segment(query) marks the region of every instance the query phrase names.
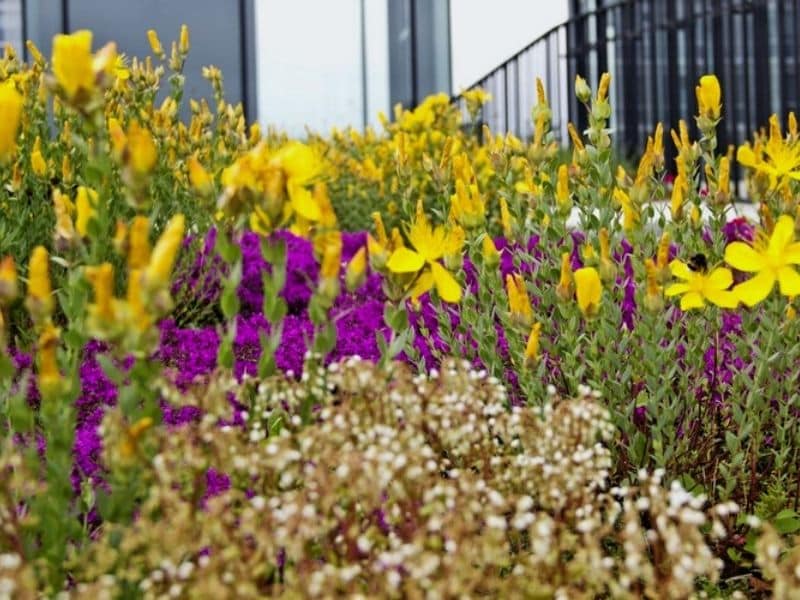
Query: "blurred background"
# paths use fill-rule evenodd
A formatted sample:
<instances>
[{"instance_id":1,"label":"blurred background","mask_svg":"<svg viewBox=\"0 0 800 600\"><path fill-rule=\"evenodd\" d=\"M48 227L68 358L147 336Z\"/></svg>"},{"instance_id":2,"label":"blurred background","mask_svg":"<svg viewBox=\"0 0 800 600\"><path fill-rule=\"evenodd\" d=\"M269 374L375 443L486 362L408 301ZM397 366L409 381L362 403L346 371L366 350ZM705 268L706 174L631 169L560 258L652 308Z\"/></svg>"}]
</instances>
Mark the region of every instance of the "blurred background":
<instances>
[{"instance_id":1,"label":"blurred background","mask_svg":"<svg viewBox=\"0 0 800 600\"><path fill-rule=\"evenodd\" d=\"M532 133L529 113L535 101L534 77L542 76L553 110L553 129L564 137L568 119L585 127L585 113L571 92L575 74L581 74L594 86L601 72L610 71L614 80L610 89L616 143L622 151L638 152L657 120L675 128L679 118L689 118L695 110L694 87L700 75L714 71L722 82L726 117L719 131L721 144L742 140L774 112L785 114L796 107L800 92L800 4L795 0L143 0L0 0L0 37L24 53L23 40L30 38L48 55L53 34L87 27L95 33L95 48L114 39L122 52L141 56L149 53L145 30L155 28L165 46L177 36L181 23L189 24L193 47L186 67L188 96L210 96L210 86L200 77L200 66L212 64L222 68L229 100L243 102L248 117L302 136L306 127L316 130L376 124L379 110L390 116L396 102L412 108L428 94L442 92L454 97L473 84L485 87L495 98L484 110L484 119L494 131L511 131L525 138Z\"/></svg>"}]
</instances>

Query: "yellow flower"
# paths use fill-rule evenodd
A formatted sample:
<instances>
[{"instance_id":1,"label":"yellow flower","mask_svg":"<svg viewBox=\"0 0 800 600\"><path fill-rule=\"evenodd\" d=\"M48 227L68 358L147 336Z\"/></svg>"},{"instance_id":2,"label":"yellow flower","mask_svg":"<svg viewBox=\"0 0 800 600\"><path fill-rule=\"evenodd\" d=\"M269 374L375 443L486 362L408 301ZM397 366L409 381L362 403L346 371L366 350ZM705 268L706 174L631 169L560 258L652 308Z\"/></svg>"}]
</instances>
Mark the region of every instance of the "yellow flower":
<instances>
[{"instance_id":1,"label":"yellow flower","mask_svg":"<svg viewBox=\"0 0 800 600\"><path fill-rule=\"evenodd\" d=\"M181 214L176 214L169 222L156 244L144 273L146 287L150 290L167 288L169 282L169 278L176 259L178 250L182 242L185 228L185 217Z\"/></svg>"},{"instance_id":2,"label":"yellow flower","mask_svg":"<svg viewBox=\"0 0 800 600\"><path fill-rule=\"evenodd\" d=\"M0 112L4 116L0 121L0 161L4 162L8 160L14 152L16 148L17 133L22 113L23 103L23 98L17 91L12 82L8 81L0 85Z\"/></svg>"},{"instance_id":3,"label":"yellow flower","mask_svg":"<svg viewBox=\"0 0 800 600\"><path fill-rule=\"evenodd\" d=\"M145 307L142 288L142 269L131 269L128 274L128 283L126 293L126 301L133 327L140 332L148 331L153 321L153 317L149 315Z\"/></svg>"},{"instance_id":4,"label":"yellow flower","mask_svg":"<svg viewBox=\"0 0 800 600\"><path fill-rule=\"evenodd\" d=\"M14 260L12 256L6 256L0 263L0 306L9 304L18 296L18 280L16 268Z\"/></svg>"},{"instance_id":5,"label":"yellow flower","mask_svg":"<svg viewBox=\"0 0 800 600\"><path fill-rule=\"evenodd\" d=\"M784 140L781 133L777 117L774 113L770 118L770 136L766 143L757 143L755 149L747 143L738 148L736 158L740 164L758 173L763 173L769 176L771 189L783 187L791 180L800 180L800 142L795 140Z\"/></svg>"},{"instance_id":6,"label":"yellow flower","mask_svg":"<svg viewBox=\"0 0 800 600\"><path fill-rule=\"evenodd\" d=\"M155 165L157 160L157 150L155 141L151 133L145 128L141 127L137 120L130 122L127 133L127 147L129 154L130 163L135 173L142 175L149 173Z\"/></svg>"},{"instance_id":7,"label":"yellow flower","mask_svg":"<svg viewBox=\"0 0 800 600\"><path fill-rule=\"evenodd\" d=\"M498 265L500 261L500 256L496 246L489 235L484 235L482 241L482 253L484 261L488 267L494 267Z\"/></svg>"},{"instance_id":8,"label":"yellow flower","mask_svg":"<svg viewBox=\"0 0 800 600\"><path fill-rule=\"evenodd\" d=\"M525 283L520 274L515 273L506 275L506 289L508 298L510 314L512 321L526 326L532 322L533 318L532 306Z\"/></svg>"},{"instance_id":9,"label":"yellow flower","mask_svg":"<svg viewBox=\"0 0 800 600\"><path fill-rule=\"evenodd\" d=\"M62 179L65 184L71 183L73 178L73 171L70 159L68 154L64 154L62 161L61 169L62 173Z\"/></svg>"},{"instance_id":10,"label":"yellow flower","mask_svg":"<svg viewBox=\"0 0 800 600\"><path fill-rule=\"evenodd\" d=\"M348 291L352 292L359 288L364 282L366 278L366 270L367 248L363 245L354 255L348 264L346 271L345 280Z\"/></svg>"},{"instance_id":11,"label":"yellow flower","mask_svg":"<svg viewBox=\"0 0 800 600\"><path fill-rule=\"evenodd\" d=\"M737 295L727 289L734 283L731 272L728 268L718 267L708 273L703 270L693 270L685 263L675 258L670 264L670 270L673 276L684 281L679 283L674 283L665 289L665 295L669 297L681 295L680 309L684 311L704 307L706 301L723 308L735 308L738 303Z\"/></svg>"},{"instance_id":12,"label":"yellow flower","mask_svg":"<svg viewBox=\"0 0 800 600\"><path fill-rule=\"evenodd\" d=\"M615 188L613 194L614 199L619 203L622 209L623 217L623 229L627 232L631 231L639 224L639 214L628 194L619 188Z\"/></svg>"},{"instance_id":13,"label":"yellow flower","mask_svg":"<svg viewBox=\"0 0 800 600\"><path fill-rule=\"evenodd\" d=\"M335 230L316 235L315 242L316 249L321 256L320 275L319 292L328 300L333 301L338 294L339 290L339 275L341 264L342 242L341 233Z\"/></svg>"},{"instance_id":14,"label":"yellow flower","mask_svg":"<svg viewBox=\"0 0 800 600\"><path fill-rule=\"evenodd\" d=\"M598 273L596 269L592 267L584 267L575 271L573 275L576 288L576 297L578 305L584 317L589 318L595 316L599 310L602 293L602 284Z\"/></svg>"},{"instance_id":15,"label":"yellow flower","mask_svg":"<svg viewBox=\"0 0 800 600\"><path fill-rule=\"evenodd\" d=\"M114 298L114 274L112 265L108 262L95 266L87 266L84 271L87 281L91 284L95 301L87 306L87 328L91 335L99 339L111 339L116 332L124 329L124 324L120 318L118 307L119 301Z\"/></svg>"},{"instance_id":16,"label":"yellow flower","mask_svg":"<svg viewBox=\"0 0 800 600\"><path fill-rule=\"evenodd\" d=\"M536 321L532 326L527 342L525 352L525 360L527 364L532 364L538 361L539 357L540 333L541 335L542 324Z\"/></svg>"},{"instance_id":17,"label":"yellow flower","mask_svg":"<svg viewBox=\"0 0 800 600\"><path fill-rule=\"evenodd\" d=\"M209 193L213 188L213 180L198 159L196 153L189 157L187 162L189 181L191 185L194 189L202 194Z\"/></svg>"},{"instance_id":18,"label":"yellow flower","mask_svg":"<svg viewBox=\"0 0 800 600\"><path fill-rule=\"evenodd\" d=\"M132 270L137 269L143 269L149 263L151 251L149 241L149 221L147 217L139 215L133 218L130 228L128 252L128 268ZM118 231L124 235L127 231L118 227Z\"/></svg>"},{"instance_id":19,"label":"yellow flower","mask_svg":"<svg viewBox=\"0 0 800 600\"><path fill-rule=\"evenodd\" d=\"M89 93L93 90L95 82L95 75L91 48L92 44L92 33L87 30L81 30L71 34L59 34L54 37L53 44L52 69L57 81L66 94L68 98L73 99L82 91Z\"/></svg>"},{"instance_id":20,"label":"yellow flower","mask_svg":"<svg viewBox=\"0 0 800 600\"><path fill-rule=\"evenodd\" d=\"M120 457L123 461L130 461L139 451L139 440L145 432L151 428L154 423L152 417L143 417L126 429L119 443L118 450Z\"/></svg>"},{"instance_id":21,"label":"yellow flower","mask_svg":"<svg viewBox=\"0 0 800 600\"><path fill-rule=\"evenodd\" d=\"M644 303L645 307L652 312L657 312L663 309L664 303L662 296L662 288L659 284L659 270L654 261L650 258L645 259L646 281L646 289Z\"/></svg>"},{"instance_id":22,"label":"yellow flower","mask_svg":"<svg viewBox=\"0 0 800 600\"><path fill-rule=\"evenodd\" d=\"M31 167L33 171L37 176L42 177L46 175L47 171L47 164L43 157L41 150L41 140L38 135L35 139L31 154Z\"/></svg>"},{"instance_id":23,"label":"yellow flower","mask_svg":"<svg viewBox=\"0 0 800 600\"><path fill-rule=\"evenodd\" d=\"M45 60L39 49L32 40L26 40L26 46L34 62L35 63L41 66L45 65Z\"/></svg>"},{"instance_id":24,"label":"yellow flower","mask_svg":"<svg viewBox=\"0 0 800 600\"><path fill-rule=\"evenodd\" d=\"M586 103L590 100L591 96L591 90L588 84L584 78L579 75L576 75L575 84L575 93L580 102Z\"/></svg>"},{"instance_id":25,"label":"yellow flower","mask_svg":"<svg viewBox=\"0 0 800 600\"><path fill-rule=\"evenodd\" d=\"M563 252L561 258L561 266L559 282L556 289L556 293L559 298L565 302L571 300L573 293L573 275L571 266L570 255L568 252Z\"/></svg>"},{"instance_id":26,"label":"yellow flower","mask_svg":"<svg viewBox=\"0 0 800 600\"><path fill-rule=\"evenodd\" d=\"M603 227L598 233L599 244L600 248L600 261L599 270L602 280L607 282L611 282L615 280L617 272L617 268L611 256L610 247L610 239L608 229Z\"/></svg>"},{"instance_id":27,"label":"yellow flower","mask_svg":"<svg viewBox=\"0 0 800 600\"><path fill-rule=\"evenodd\" d=\"M95 207L97 203L98 193L84 186L79 186L75 202L76 206L76 211L75 228L80 236L84 238L88 236L88 224L96 215Z\"/></svg>"},{"instance_id":28,"label":"yellow flower","mask_svg":"<svg viewBox=\"0 0 800 600\"><path fill-rule=\"evenodd\" d=\"M478 190L477 184L472 184L466 185L462 179L456 180L456 193L451 196L450 218L457 221L465 227L470 228L477 227L483 223L485 216L485 202L482 196Z\"/></svg>"},{"instance_id":29,"label":"yellow flower","mask_svg":"<svg viewBox=\"0 0 800 600\"><path fill-rule=\"evenodd\" d=\"M673 182L673 187L671 197L671 217L674 222L678 222L682 219L685 194L687 185L685 180L682 174L679 174Z\"/></svg>"},{"instance_id":30,"label":"yellow flower","mask_svg":"<svg viewBox=\"0 0 800 600\"><path fill-rule=\"evenodd\" d=\"M386 265L390 272L401 274L418 274L411 292L412 300L435 287L439 295L445 302L456 303L461 300L461 289L459 284L449 271L437 261L445 255L448 243L448 234L442 226L431 227L423 214L417 216L408 233L409 241L414 248L399 247L394 250Z\"/></svg>"},{"instance_id":31,"label":"yellow flower","mask_svg":"<svg viewBox=\"0 0 800 600\"><path fill-rule=\"evenodd\" d=\"M53 313L54 302L52 296L51 280L49 274L49 256L47 250L42 246L37 246L33 251L29 262L27 295L26 306L35 322L42 322Z\"/></svg>"},{"instance_id":32,"label":"yellow flower","mask_svg":"<svg viewBox=\"0 0 800 600\"><path fill-rule=\"evenodd\" d=\"M513 221L509 209L507 201L504 197L500 197L500 219L503 231L503 235L509 240L511 240L513 233Z\"/></svg>"},{"instance_id":33,"label":"yellow flower","mask_svg":"<svg viewBox=\"0 0 800 600\"><path fill-rule=\"evenodd\" d=\"M737 270L756 274L753 278L736 286L733 291L741 301L752 307L768 297L777 280L781 294L788 296L800 295L800 276L792 265L800 265L800 242L794 242L794 222L792 218L783 214L776 223L771 236L767 239L763 232L758 232L753 246L740 242L733 242L725 248L725 261Z\"/></svg>"},{"instance_id":34,"label":"yellow flower","mask_svg":"<svg viewBox=\"0 0 800 600\"><path fill-rule=\"evenodd\" d=\"M70 213L71 203L70 199L63 194L57 189L53 189L53 202L56 219L55 236L56 242L59 247L64 247L69 248L75 243L77 238L73 222Z\"/></svg>"},{"instance_id":35,"label":"yellow flower","mask_svg":"<svg viewBox=\"0 0 800 600\"><path fill-rule=\"evenodd\" d=\"M567 165L563 164L559 166L556 187L556 198L559 206L559 210L564 214L568 213L572 207L571 205L569 189L569 177Z\"/></svg>"},{"instance_id":36,"label":"yellow flower","mask_svg":"<svg viewBox=\"0 0 800 600\"><path fill-rule=\"evenodd\" d=\"M574 146L576 150L581 151L585 149L584 143L583 142L573 123L569 121L568 126L568 132Z\"/></svg>"},{"instance_id":37,"label":"yellow flower","mask_svg":"<svg viewBox=\"0 0 800 600\"><path fill-rule=\"evenodd\" d=\"M184 55L188 54L190 49L189 30L187 25L183 24L180 29L179 42L179 49L180 53Z\"/></svg>"},{"instance_id":38,"label":"yellow flower","mask_svg":"<svg viewBox=\"0 0 800 600\"><path fill-rule=\"evenodd\" d=\"M147 32L147 36L149 44L153 53L156 57L161 58L164 56L164 52L163 47L159 39L157 32L153 29L149 29Z\"/></svg>"},{"instance_id":39,"label":"yellow flower","mask_svg":"<svg viewBox=\"0 0 800 600\"><path fill-rule=\"evenodd\" d=\"M721 90L719 82L715 75L705 75L700 78L699 84L696 88L696 93L699 115L714 121L719 120L721 113Z\"/></svg>"},{"instance_id":40,"label":"yellow flower","mask_svg":"<svg viewBox=\"0 0 800 600\"><path fill-rule=\"evenodd\" d=\"M611 77L608 72L604 72L601 77L598 87L597 96L597 102L601 102L606 100L610 83Z\"/></svg>"},{"instance_id":41,"label":"yellow flower","mask_svg":"<svg viewBox=\"0 0 800 600\"><path fill-rule=\"evenodd\" d=\"M37 351L38 373L38 386L43 395L47 397L55 393L60 385L62 377L58 367L57 357L57 353L60 331L53 324L48 322L44 327L39 337Z\"/></svg>"}]
</instances>

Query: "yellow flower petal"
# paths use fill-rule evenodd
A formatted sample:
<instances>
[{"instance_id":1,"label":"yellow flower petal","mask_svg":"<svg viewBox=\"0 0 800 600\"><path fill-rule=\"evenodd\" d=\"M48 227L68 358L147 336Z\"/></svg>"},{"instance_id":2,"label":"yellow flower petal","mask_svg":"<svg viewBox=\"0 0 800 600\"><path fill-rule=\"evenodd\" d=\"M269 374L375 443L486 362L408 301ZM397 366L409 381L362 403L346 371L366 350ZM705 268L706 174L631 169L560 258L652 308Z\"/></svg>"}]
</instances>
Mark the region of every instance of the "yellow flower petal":
<instances>
[{"instance_id":1,"label":"yellow flower petal","mask_svg":"<svg viewBox=\"0 0 800 600\"><path fill-rule=\"evenodd\" d=\"M794 268L790 266L784 266L778 270L778 280L781 294L792 297L800 294L800 276Z\"/></svg>"},{"instance_id":2,"label":"yellow flower petal","mask_svg":"<svg viewBox=\"0 0 800 600\"><path fill-rule=\"evenodd\" d=\"M689 284L685 283L677 283L673 284L666 288L665 292L664 292L667 297L684 294L690 290Z\"/></svg>"},{"instance_id":3,"label":"yellow flower petal","mask_svg":"<svg viewBox=\"0 0 800 600\"><path fill-rule=\"evenodd\" d=\"M766 264L764 257L755 251L752 247L745 243L736 241L726 246L724 258L727 263L738 270L746 272L758 272L765 268Z\"/></svg>"},{"instance_id":4,"label":"yellow flower petal","mask_svg":"<svg viewBox=\"0 0 800 600\"><path fill-rule=\"evenodd\" d=\"M756 163L756 159L755 154L752 149L749 145L743 145L738 148L736 158L740 165L748 167L753 167Z\"/></svg>"},{"instance_id":5,"label":"yellow flower petal","mask_svg":"<svg viewBox=\"0 0 800 600\"><path fill-rule=\"evenodd\" d=\"M709 288L716 290L727 290L733 282L732 272L726 268L716 268L708 275L707 280Z\"/></svg>"},{"instance_id":6,"label":"yellow flower petal","mask_svg":"<svg viewBox=\"0 0 800 600\"><path fill-rule=\"evenodd\" d=\"M674 259L669 265L670 271L673 276L687 281L691 279L693 274L686 263L683 262L678 259Z\"/></svg>"},{"instance_id":7,"label":"yellow flower petal","mask_svg":"<svg viewBox=\"0 0 800 600\"><path fill-rule=\"evenodd\" d=\"M800 264L800 242L796 242L789 245L785 250L783 254L786 263L791 264Z\"/></svg>"},{"instance_id":8,"label":"yellow flower petal","mask_svg":"<svg viewBox=\"0 0 800 600\"><path fill-rule=\"evenodd\" d=\"M771 255L776 256L782 253L785 248L792 242L794 234L794 220L787 215L782 215L778 220L775 226L769 241L768 251Z\"/></svg>"},{"instance_id":9,"label":"yellow flower petal","mask_svg":"<svg viewBox=\"0 0 800 600\"><path fill-rule=\"evenodd\" d=\"M734 308L738 305L739 301L736 294L731 291L726 291L718 289L707 289L704 296L713 304L722 308L726 308L730 309Z\"/></svg>"},{"instance_id":10,"label":"yellow flower petal","mask_svg":"<svg viewBox=\"0 0 800 600\"><path fill-rule=\"evenodd\" d=\"M743 303L750 307L754 306L765 299L769 294L775 283L775 276L771 271L765 270L749 280L734 287L733 291Z\"/></svg>"},{"instance_id":11,"label":"yellow flower petal","mask_svg":"<svg viewBox=\"0 0 800 600\"><path fill-rule=\"evenodd\" d=\"M689 292L682 296L681 300L680 307L682 311L687 311L696 308L700 308L704 307L704 302L702 297L700 293L696 292Z\"/></svg>"},{"instance_id":12,"label":"yellow flower petal","mask_svg":"<svg viewBox=\"0 0 800 600\"><path fill-rule=\"evenodd\" d=\"M458 303L461 298L461 288L456 280L450 272L437 262L431 263L431 269L437 292L444 301L450 303Z\"/></svg>"},{"instance_id":13,"label":"yellow flower petal","mask_svg":"<svg viewBox=\"0 0 800 600\"><path fill-rule=\"evenodd\" d=\"M311 192L301 185L290 182L288 188L292 209L299 215L305 219L316 222L320 220L321 216L321 212L318 205Z\"/></svg>"},{"instance_id":14,"label":"yellow flower petal","mask_svg":"<svg viewBox=\"0 0 800 600\"><path fill-rule=\"evenodd\" d=\"M434 277L430 271L427 270L419 275L409 293L413 302L416 303L419 297L430 290L434 284Z\"/></svg>"},{"instance_id":15,"label":"yellow flower petal","mask_svg":"<svg viewBox=\"0 0 800 600\"><path fill-rule=\"evenodd\" d=\"M396 273L414 273L419 271L424 266L425 262L424 258L416 252L407 248L403 247L397 249L393 252L386 265L389 270Z\"/></svg>"},{"instance_id":16,"label":"yellow flower petal","mask_svg":"<svg viewBox=\"0 0 800 600\"><path fill-rule=\"evenodd\" d=\"M599 307L602 294L602 284L597 270L591 267L585 267L575 271L573 275L576 287L576 297L578 305L582 313L586 316L590 316L596 313Z\"/></svg>"}]
</instances>

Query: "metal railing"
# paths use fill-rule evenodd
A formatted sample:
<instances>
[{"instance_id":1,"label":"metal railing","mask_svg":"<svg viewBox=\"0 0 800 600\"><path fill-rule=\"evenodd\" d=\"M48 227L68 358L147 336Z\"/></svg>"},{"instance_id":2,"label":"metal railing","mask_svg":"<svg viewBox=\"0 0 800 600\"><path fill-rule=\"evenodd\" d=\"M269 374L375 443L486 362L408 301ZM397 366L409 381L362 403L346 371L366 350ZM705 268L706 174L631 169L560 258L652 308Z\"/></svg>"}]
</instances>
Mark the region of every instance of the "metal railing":
<instances>
[{"instance_id":1,"label":"metal railing","mask_svg":"<svg viewBox=\"0 0 800 600\"><path fill-rule=\"evenodd\" d=\"M800 1L785 0L572 0L572 18L540 37L469 87L482 87L493 94L493 102L484 108L484 120L493 131L509 131L526 139L533 132L529 113L536 101L534 77L542 77L553 112L553 129L562 141L566 140L566 121L571 120L582 130L587 124L585 110L573 94L575 74L582 74L594 88L601 72L608 71L613 76L610 91L612 137L617 148L626 155L638 154L659 120L668 128L675 128L682 117L693 128L692 115L696 113L695 87L701 75L715 72L723 89L723 120L718 130L720 148L746 140L754 129L765 125L772 112L784 116L797 108L800 95ZM665 138L668 154L672 155L671 141Z\"/></svg>"}]
</instances>

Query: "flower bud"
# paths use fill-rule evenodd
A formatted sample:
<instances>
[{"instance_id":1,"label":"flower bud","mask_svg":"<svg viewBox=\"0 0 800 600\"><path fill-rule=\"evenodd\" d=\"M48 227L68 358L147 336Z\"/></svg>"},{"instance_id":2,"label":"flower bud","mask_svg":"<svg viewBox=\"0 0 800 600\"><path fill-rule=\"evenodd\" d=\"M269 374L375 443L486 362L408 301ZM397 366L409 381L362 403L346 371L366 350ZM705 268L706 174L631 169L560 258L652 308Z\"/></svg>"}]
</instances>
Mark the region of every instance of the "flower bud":
<instances>
[{"instance_id":1,"label":"flower bud","mask_svg":"<svg viewBox=\"0 0 800 600\"><path fill-rule=\"evenodd\" d=\"M576 96L580 102L584 103L588 103L591 98L592 92L585 79L579 75L576 75L575 84L575 92Z\"/></svg>"}]
</instances>

